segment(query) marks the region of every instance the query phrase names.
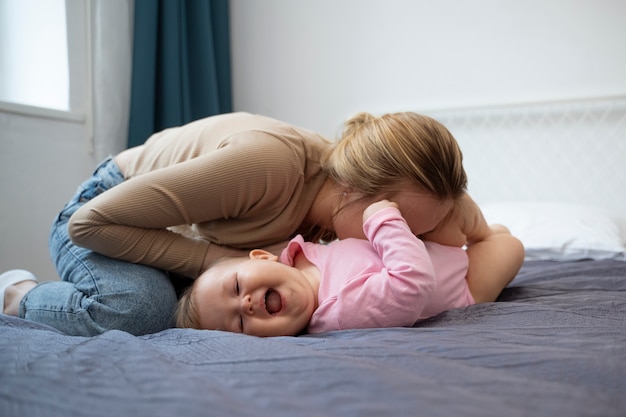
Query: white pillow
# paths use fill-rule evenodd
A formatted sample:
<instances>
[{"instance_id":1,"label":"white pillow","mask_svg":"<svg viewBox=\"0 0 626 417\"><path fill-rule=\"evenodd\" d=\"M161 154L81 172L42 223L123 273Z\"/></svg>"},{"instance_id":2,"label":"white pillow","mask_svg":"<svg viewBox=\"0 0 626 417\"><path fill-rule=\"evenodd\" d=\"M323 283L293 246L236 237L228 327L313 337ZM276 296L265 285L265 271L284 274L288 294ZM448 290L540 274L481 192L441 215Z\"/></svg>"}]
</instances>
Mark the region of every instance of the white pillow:
<instances>
[{"instance_id":1,"label":"white pillow","mask_svg":"<svg viewBox=\"0 0 626 417\"><path fill-rule=\"evenodd\" d=\"M499 223L508 227L513 235L519 238L525 246L526 259L563 261L589 259L615 259L626 260L624 242L620 234L620 228L605 211L599 208L582 205L563 203L519 202L500 202L480 205L488 223Z\"/></svg>"}]
</instances>

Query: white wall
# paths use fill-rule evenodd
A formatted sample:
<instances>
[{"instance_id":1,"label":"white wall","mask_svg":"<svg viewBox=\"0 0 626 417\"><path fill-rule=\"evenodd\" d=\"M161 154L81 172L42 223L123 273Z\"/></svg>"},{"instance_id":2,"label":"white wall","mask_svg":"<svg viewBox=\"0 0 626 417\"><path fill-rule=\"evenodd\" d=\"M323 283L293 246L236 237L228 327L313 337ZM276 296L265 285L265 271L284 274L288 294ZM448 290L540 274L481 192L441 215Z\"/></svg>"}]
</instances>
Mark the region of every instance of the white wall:
<instances>
[{"instance_id":1,"label":"white wall","mask_svg":"<svg viewBox=\"0 0 626 417\"><path fill-rule=\"evenodd\" d=\"M340 0L231 0L231 19L234 103L235 109L265 114L312 128L334 138L344 119L357 111L380 112L434 109L626 94L626 1L622 0Z\"/></svg>"}]
</instances>

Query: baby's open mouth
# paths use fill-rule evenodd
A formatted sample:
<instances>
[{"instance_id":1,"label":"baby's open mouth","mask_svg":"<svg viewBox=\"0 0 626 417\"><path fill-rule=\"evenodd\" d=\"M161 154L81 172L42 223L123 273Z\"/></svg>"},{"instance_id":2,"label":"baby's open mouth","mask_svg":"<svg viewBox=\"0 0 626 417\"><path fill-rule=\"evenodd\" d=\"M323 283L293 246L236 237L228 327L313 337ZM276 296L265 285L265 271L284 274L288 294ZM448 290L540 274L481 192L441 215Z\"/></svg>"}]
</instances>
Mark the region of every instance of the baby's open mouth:
<instances>
[{"instance_id":1,"label":"baby's open mouth","mask_svg":"<svg viewBox=\"0 0 626 417\"><path fill-rule=\"evenodd\" d=\"M278 292L270 288L265 295L265 305L267 310L269 314L274 314L278 312L282 309L282 303L280 295Z\"/></svg>"}]
</instances>

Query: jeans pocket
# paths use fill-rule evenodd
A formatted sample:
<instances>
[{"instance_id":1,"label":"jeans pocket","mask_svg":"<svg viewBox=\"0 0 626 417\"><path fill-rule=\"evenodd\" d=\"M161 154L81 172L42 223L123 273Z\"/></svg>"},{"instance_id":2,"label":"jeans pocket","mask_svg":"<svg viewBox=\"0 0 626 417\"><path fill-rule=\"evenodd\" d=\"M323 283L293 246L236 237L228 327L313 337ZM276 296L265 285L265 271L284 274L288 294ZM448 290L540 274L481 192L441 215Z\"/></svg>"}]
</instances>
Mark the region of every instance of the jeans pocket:
<instances>
[{"instance_id":1,"label":"jeans pocket","mask_svg":"<svg viewBox=\"0 0 626 417\"><path fill-rule=\"evenodd\" d=\"M62 221L67 221L71 215L75 212L82 206L89 201L105 191L107 189L99 178L92 177L79 186L74 196L68 201L60 212L57 218L57 222Z\"/></svg>"},{"instance_id":2,"label":"jeans pocket","mask_svg":"<svg viewBox=\"0 0 626 417\"><path fill-rule=\"evenodd\" d=\"M77 193L76 197L77 203L83 204L89 201L97 196L107 190L107 189L101 180L93 178L82 184L81 187Z\"/></svg>"}]
</instances>

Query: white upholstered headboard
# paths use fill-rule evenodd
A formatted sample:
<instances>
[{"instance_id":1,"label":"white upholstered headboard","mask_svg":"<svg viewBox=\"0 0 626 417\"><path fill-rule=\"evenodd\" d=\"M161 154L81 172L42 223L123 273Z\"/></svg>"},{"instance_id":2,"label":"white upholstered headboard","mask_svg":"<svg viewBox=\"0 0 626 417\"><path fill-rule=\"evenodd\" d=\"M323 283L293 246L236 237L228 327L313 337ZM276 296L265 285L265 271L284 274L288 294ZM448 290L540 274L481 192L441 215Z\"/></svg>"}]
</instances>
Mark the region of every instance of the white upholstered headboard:
<instances>
[{"instance_id":1,"label":"white upholstered headboard","mask_svg":"<svg viewBox=\"0 0 626 417\"><path fill-rule=\"evenodd\" d=\"M604 208L614 216L626 237L626 96L609 98L517 105L423 112L444 123L457 139L463 151L466 170L469 178L469 192L479 204L498 202L531 201L586 204Z\"/></svg>"}]
</instances>

